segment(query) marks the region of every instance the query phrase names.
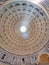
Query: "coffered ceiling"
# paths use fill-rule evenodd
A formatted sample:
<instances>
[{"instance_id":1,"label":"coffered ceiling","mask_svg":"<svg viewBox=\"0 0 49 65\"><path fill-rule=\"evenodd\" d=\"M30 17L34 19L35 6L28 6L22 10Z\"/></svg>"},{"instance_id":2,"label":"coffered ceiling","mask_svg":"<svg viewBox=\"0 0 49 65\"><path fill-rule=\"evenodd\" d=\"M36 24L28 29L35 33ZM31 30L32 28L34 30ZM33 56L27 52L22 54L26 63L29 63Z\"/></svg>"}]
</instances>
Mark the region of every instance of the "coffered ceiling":
<instances>
[{"instance_id":1,"label":"coffered ceiling","mask_svg":"<svg viewBox=\"0 0 49 65\"><path fill-rule=\"evenodd\" d=\"M36 0L38 1L34 0L0 0L0 59L1 65L7 64L12 65L30 65L39 64L41 62L42 63L42 61L41 61L40 61L40 56L43 54L48 54L43 56L42 57L46 56L44 57L46 57L45 59L45 60L43 60L46 64L47 63L49 63L49 58L47 61L47 62L44 61L48 58L47 57L48 57L49 57L49 0Z\"/></svg>"}]
</instances>

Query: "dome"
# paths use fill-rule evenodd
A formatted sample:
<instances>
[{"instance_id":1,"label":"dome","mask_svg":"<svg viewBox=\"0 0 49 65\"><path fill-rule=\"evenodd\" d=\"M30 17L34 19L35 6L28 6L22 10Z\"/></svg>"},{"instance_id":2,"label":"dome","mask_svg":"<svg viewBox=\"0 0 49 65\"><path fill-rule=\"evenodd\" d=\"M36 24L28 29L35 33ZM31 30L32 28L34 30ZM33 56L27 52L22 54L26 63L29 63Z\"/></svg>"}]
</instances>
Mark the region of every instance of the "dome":
<instances>
[{"instance_id":1,"label":"dome","mask_svg":"<svg viewBox=\"0 0 49 65\"><path fill-rule=\"evenodd\" d=\"M49 3L48 5L49 1L47 0L36 0L38 1L32 0L0 0L0 59L1 65L7 64L7 65L11 64L12 65L37 65L41 63L43 63L43 61L49 63ZM44 58L45 56L45 60Z\"/></svg>"}]
</instances>

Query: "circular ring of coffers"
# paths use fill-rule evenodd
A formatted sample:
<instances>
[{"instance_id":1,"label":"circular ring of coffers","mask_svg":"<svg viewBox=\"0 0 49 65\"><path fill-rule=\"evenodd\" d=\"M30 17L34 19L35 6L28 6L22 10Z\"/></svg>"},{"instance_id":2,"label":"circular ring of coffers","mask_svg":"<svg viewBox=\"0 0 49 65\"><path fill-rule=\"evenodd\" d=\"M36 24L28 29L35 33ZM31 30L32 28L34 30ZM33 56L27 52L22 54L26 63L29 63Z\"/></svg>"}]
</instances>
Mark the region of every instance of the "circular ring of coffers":
<instances>
[{"instance_id":1,"label":"circular ring of coffers","mask_svg":"<svg viewBox=\"0 0 49 65\"><path fill-rule=\"evenodd\" d=\"M18 55L23 55L32 54L40 50L47 44L49 37L49 27L48 29L49 26L48 17L46 13L44 12L42 8L35 4L30 2L24 1L16 1L11 3L10 3L3 7L1 11L0 9L0 46L10 52ZM20 27L23 25L27 27L27 31L25 33L21 33L20 31Z\"/></svg>"}]
</instances>

